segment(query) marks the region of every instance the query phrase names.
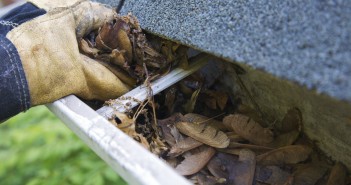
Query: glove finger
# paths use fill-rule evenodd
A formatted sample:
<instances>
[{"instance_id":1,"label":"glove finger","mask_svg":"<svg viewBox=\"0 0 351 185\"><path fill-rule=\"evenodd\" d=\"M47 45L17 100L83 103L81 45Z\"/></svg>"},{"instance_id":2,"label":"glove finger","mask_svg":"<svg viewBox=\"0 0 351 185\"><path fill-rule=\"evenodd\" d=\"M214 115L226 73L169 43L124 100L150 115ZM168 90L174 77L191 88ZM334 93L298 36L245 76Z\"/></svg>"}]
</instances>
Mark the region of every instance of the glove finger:
<instances>
[{"instance_id":1,"label":"glove finger","mask_svg":"<svg viewBox=\"0 0 351 185\"><path fill-rule=\"evenodd\" d=\"M83 69L85 77L86 84L85 85L80 92L77 93L77 95L85 99L91 99L106 100L119 97L129 91L130 87L125 84L116 76L108 69L94 60L84 55L81 55L82 59L83 59L82 64Z\"/></svg>"},{"instance_id":2,"label":"glove finger","mask_svg":"<svg viewBox=\"0 0 351 185\"><path fill-rule=\"evenodd\" d=\"M117 14L114 9L109 8L102 4L88 1L84 1L78 4L77 4L73 11L75 16L76 22L76 30L77 38L79 39L94 30L96 30L104 24L105 22L110 21L115 17L117 16Z\"/></svg>"}]
</instances>

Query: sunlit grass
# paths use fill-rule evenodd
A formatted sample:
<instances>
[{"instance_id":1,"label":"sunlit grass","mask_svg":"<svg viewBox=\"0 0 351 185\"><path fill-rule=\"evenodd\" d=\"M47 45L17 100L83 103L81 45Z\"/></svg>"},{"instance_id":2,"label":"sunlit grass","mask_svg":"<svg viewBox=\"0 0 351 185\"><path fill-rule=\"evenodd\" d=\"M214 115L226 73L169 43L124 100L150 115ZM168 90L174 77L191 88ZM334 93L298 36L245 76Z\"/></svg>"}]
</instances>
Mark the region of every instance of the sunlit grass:
<instances>
[{"instance_id":1,"label":"sunlit grass","mask_svg":"<svg viewBox=\"0 0 351 185\"><path fill-rule=\"evenodd\" d=\"M44 106L40 106L20 114L1 124L0 129L0 184L7 185L17 185L21 184L36 185L40 185L85 184L99 185L106 184L126 184L120 177L77 137L57 118Z\"/></svg>"}]
</instances>

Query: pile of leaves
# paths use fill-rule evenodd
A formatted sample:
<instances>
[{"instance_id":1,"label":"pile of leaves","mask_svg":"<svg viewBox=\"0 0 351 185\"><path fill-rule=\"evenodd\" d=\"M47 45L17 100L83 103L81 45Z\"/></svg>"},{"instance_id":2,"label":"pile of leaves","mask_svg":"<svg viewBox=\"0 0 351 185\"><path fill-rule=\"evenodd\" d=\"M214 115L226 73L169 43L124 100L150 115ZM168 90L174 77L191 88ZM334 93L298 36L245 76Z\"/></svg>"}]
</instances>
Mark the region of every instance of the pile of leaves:
<instances>
[{"instance_id":1,"label":"pile of leaves","mask_svg":"<svg viewBox=\"0 0 351 185\"><path fill-rule=\"evenodd\" d=\"M267 120L253 108L246 105L235 103L236 97L230 97L220 86L217 82L220 75L207 77L205 72L199 72L174 85L158 95L153 95L150 85L151 80L168 72L174 65L186 66L188 62L187 48L178 44L155 37L147 38L142 31L136 18L131 15L117 17L115 20L107 23L97 31L92 33L80 41L81 52L97 60L114 72L121 80L132 87L138 84L144 84L148 90L149 98L144 102L139 102L140 106L126 114L116 113L111 122L146 148L173 166L178 173L185 176L195 184L238 184L242 185L261 184L281 185L302 184L346 184L347 173L344 165L340 163L333 163L321 154L311 141L305 138L301 132L303 125L301 114L297 108L291 108L283 119L267 125ZM111 101L106 104L115 104Z\"/></svg>"},{"instance_id":2,"label":"pile of leaves","mask_svg":"<svg viewBox=\"0 0 351 185\"><path fill-rule=\"evenodd\" d=\"M154 79L166 73L174 66L181 62L187 64L187 61L184 61L186 53L186 48L176 43L164 40L159 38L155 39L151 36L148 38L141 28L137 19L133 15L129 14L125 16L118 15L114 20L107 22L100 28L92 32L83 38L79 40L79 44L80 52L94 59L109 69L127 85L134 87L135 85L143 83L147 78ZM178 58L174 57L177 53Z\"/></svg>"},{"instance_id":3,"label":"pile of leaves","mask_svg":"<svg viewBox=\"0 0 351 185\"><path fill-rule=\"evenodd\" d=\"M306 138L301 131L303 126L303 120L299 109L292 107L281 121L277 121L269 126L265 125L267 121L263 120L255 110L241 104L236 108L226 93L218 90L212 86L207 87L197 74L171 87L160 94L154 96L154 103L143 104L129 117L122 118L117 112L116 116L128 122L117 123L115 119L110 121L131 136L152 152L168 163L180 174L185 176L195 184L233 184L248 185L255 184L260 185L321 184L345 184L351 180L347 177L346 167L340 162L334 163L322 154L311 141ZM155 107L156 114L153 113Z\"/></svg>"}]
</instances>

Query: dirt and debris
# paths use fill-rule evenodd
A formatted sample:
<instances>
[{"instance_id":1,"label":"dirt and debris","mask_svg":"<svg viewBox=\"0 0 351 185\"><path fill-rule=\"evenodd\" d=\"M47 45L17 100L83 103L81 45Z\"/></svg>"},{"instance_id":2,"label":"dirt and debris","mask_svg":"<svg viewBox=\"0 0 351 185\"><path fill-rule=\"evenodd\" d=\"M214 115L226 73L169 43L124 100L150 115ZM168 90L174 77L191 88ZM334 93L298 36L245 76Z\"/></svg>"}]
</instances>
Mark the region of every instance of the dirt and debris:
<instances>
[{"instance_id":1,"label":"dirt and debris","mask_svg":"<svg viewBox=\"0 0 351 185\"><path fill-rule=\"evenodd\" d=\"M132 87L142 84L149 89L148 98L145 102L140 102L139 107L130 110L125 114L116 112L114 118L109 121L160 158L167 162L180 174L186 176L193 184L198 184L283 185L343 184L351 183L351 179L348 175L346 167L340 162L333 163L327 157L323 156L313 143L305 137L302 131L303 127L303 118L298 108L292 107L281 121L269 123L256 108L239 102L238 98L223 90L217 82L220 76L211 74L204 71L199 71L156 95L152 93L150 86L151 81L167 73L175 66L186 68L188 64L188 48L179 44L153 36L146 36L141 29L136 18L131 15L117 17L114 21L106 23L102 28L81 40L80 45L81 52L90 56L110 69L124 82Z\"/></svg>"}]
</instances>

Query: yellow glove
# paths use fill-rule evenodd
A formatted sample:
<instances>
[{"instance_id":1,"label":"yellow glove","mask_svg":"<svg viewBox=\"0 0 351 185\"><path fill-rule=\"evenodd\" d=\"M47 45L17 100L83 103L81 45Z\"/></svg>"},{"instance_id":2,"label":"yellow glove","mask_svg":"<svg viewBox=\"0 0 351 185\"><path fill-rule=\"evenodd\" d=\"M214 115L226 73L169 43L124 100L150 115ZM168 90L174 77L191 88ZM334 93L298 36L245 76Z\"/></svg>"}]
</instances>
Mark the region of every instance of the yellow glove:
<instances>
[{"instance_id":1,"label":"yellow glove","mask_svg":"<svg viewBox=\"0 0 351 185\"><path fill-rule=\"evenodd\" d=\"M74 94L85 99L95 99L104 100L117 97L128 91L128 87L124 84L111 72L105 67L86 56L79 53L77 39L81 38L86 34L93 30L98 29L104 22L112 19L116 13L112 10L100 4L87 1L51 1L35 0L31 2L40 8L44 8L47 13L32 20L24 23L10 31L6 36L16 47L22 62L26 77L28 82L32 106L52 102L60 98L70 94Z\"/></svg>"}]
</instances>

